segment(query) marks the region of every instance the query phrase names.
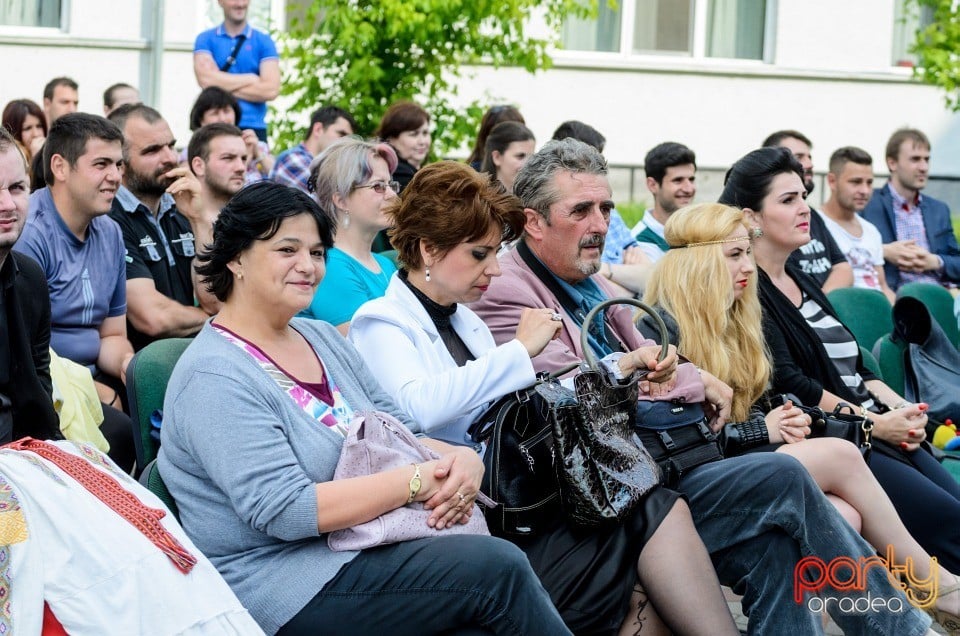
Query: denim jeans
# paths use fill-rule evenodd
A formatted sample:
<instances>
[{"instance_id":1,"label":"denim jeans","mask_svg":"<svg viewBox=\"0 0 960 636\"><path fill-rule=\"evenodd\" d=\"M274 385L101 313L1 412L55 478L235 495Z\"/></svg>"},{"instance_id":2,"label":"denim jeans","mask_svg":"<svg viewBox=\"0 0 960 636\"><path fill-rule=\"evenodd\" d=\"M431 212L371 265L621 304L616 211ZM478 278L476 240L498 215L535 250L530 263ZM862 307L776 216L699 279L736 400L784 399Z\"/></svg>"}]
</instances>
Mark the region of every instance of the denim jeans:
<instances>
[{"instance_id":1,"label":"denim jeans","mask_svg":"<svg viewBox=\"0 0 960 636\"><path fill-rule=\"evenodd\" d=\"M388 634L392 636L419 636L444 633L560 636L570 634L522 551L505 540L484 536L442 535L435 537L368 549L342 567L335 577L290 621L279 630L278 636L325 634Z\"/></svg>"},{"instance_id":2,"label":"denim jeans","mask_svg":"<svg viewBox=\"0 0 960 636\"><path fill-rule=\"evenodd\" d=\"M749 634L785 634L793 636L822 633L821 615L794 600L794 569L802 557L815 556L828 563L835 557L868 557L876 553L843 519L797 460L781 453L761 452L722 460L699 467L681 479L677 489L687 496L695 524L714 562L720 581L743 596L743 610L748 619ZM899 589L893 586L885 570L875 567L867 570L865 591L847 593L824 589L824 596L852 599L867 596L888 599L899 596L904 611L898 613L884 609L859 613L843 610L844 605L835 601L826 605L830 615L846 634L896 634L904 636L925 634L931 619L909 604Z\"/></svg>"}]
</instances>

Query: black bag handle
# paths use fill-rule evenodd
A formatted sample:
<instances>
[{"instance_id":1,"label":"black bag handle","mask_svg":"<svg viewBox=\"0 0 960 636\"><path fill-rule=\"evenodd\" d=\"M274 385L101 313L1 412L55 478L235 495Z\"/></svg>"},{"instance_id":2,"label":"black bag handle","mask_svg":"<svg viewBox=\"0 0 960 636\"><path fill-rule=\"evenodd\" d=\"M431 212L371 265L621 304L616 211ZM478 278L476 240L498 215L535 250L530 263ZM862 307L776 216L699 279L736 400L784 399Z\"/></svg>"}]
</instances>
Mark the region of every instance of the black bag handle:
<instances>
[{"instance_id":1,"label":"black bag handle","mask_svg":"<svg viewBox=\"0 0 960 636\"><path fill-rule=\"evenodd\" d=\"M247 38L246 33L242 33L237 36L235 45L231 52L220 69L221 72L228 72L235 62L236 61L236 57Z\"/></svg>"},{"instance_id":2,"label":"black bag handle","mask_svg":"<svg viewBox=\"0 0 960 636\"><path fill-rule=\"evenodd\" d=\"M657 359L661 361L668 355L669 338L666 326L662 318L649 306L638 300L630 298L614 298L603 301L592 308L585 317L580 336L586 362L590 369L597 370L598 359L589 344L588 338L589 326L599 313L611 306L621 304L631 305L644 311L652 317L659 331L661 351Z\"/></svg>"}]
</instances>

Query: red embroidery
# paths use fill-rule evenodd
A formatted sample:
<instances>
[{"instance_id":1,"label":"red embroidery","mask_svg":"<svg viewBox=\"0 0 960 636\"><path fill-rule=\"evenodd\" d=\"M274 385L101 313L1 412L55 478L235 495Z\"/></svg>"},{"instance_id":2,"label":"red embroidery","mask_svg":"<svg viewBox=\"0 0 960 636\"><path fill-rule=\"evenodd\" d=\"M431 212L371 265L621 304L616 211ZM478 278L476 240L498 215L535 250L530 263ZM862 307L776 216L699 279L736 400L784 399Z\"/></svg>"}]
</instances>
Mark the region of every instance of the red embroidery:
<instances>
[{"instance_id":1,"label":"red embroidery","mask_svg":"<svg viewBox=\"0 0 960 636\"><path fill-rule=\"evenodd\" d=\"M119 485L115 480L96 469L83 459L63 451L53 445L46 442L27 437L6 445L3 448L34 453L55 464L97 498L136 528L157 547L164 552L181 572L188 574L197 561L159 521L167 514L165 510L147 507L134 495Z\"/></svg>"}]
</instances>

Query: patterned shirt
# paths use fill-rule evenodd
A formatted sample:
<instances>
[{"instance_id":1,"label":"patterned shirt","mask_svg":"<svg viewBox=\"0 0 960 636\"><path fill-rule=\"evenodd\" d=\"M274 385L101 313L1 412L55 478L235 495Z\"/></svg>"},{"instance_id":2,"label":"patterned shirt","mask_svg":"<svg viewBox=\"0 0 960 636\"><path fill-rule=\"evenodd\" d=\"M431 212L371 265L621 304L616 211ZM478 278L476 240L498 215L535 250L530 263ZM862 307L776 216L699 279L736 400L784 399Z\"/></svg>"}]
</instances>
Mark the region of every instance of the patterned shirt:
<instances>
[{"instance_id":1,"label":"patterned shirt","mask_svg":"<svg viewBox=\"0 0 960 636\"><path fill-rule=\"evenodd\" d=\"M892 197L892 206L894 211L896 236L898 241L909 240L914 240L917 245L925 250L929 251L930 247L925 228L921 207L922 196L918 193L915 201L909 202L891 185L887 185ZM937 284L941 284L941 278L939 270L916 273L901 270L901 284L913 282L931 282Z\"/></svg>"},{"instance_id":2,"label":"patterned shirt","mask_svg":"<svg viewBox=\"0 0 960 636\"><path fill-rule=\"evenodd\" d=\"M314 156L309 152L305 145L301 143L279 155L269 175L269 180L285 185L298 188L305 192L308 192L307 182L310 174L310 165Z\"/></svg>"},{"instance_id":3,"label":"patterned shirt","mask_svg":"<svg viewBox=\"0 0 960 636\"><path fill-rule=\"evenodd\" d=\"M637 242L626 225L619 213L614 208L611 212L608 229L605 241L604 250L601 258L602 262L614 264L619 264L623 262L623 253L628 248L637 245Z\"/></svg>"}]
</instances>

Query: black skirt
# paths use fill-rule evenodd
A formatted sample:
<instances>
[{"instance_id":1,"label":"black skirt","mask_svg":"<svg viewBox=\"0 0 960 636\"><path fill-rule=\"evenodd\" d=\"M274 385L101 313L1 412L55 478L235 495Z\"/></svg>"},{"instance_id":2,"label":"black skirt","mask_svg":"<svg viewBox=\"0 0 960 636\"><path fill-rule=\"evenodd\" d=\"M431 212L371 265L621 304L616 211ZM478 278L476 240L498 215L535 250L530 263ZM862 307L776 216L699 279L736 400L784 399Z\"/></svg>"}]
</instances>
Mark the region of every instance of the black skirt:
<instances>
[{"instance_id":1,"label":"black skirt","mask_svg":"<svg viewBox=\"0 0 960 636\"><path fill-rule=\"evenodd\" d=\"M642 549L681 495L664 487L657 487L647 494L640 506L620 524L606 528L582 528L562 523L545 534L534 537L507 537L523 550L567 626L578 635L616 634L628 611L630 598L637 581L637 562Z\"/></svg>"}]
</instances>

